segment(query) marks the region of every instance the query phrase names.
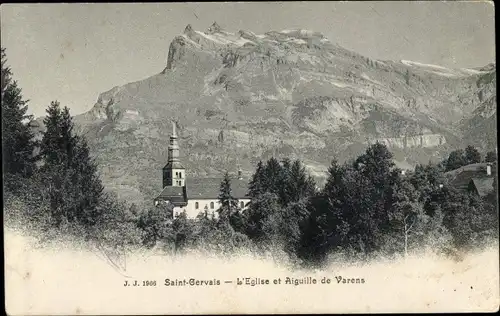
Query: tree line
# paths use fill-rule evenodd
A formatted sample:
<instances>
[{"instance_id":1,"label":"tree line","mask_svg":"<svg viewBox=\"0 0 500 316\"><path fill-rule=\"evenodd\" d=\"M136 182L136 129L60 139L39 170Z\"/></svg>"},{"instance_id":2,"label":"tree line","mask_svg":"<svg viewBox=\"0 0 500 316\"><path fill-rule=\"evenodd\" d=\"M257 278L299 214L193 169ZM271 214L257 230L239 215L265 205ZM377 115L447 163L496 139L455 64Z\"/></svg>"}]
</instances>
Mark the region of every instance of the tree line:
<instances>
[{"instance_id":1,"label":"tree line","mask_svg":"<svg viewBox=\"0 0 500 316\"><path fill-rule=\"evenodd\" d=\"M368 147L366 152L354 159L341 164L334 160L329 168L327 181L324 187L319 189L300 161L270 159L265 162L259 162L249 185L250 202L244 210L239 209L237 201L231 193L231 181L227 173L221 183L219 199L221 207L217 219L201 212L196 220L189 220L183 212L171 222L165 210L156 209L142 215L142 228L154 230L145 241L145 246L152 247L160 243L175 251L209 245L211 250L232 250L249 247L254 250L281 250L288 254L290 258L306 264L319 264L335 253L358 260L367 259L374 256L404 256L413 251L428 249L446 254L451 254L480 247L490 240L498 238L498 217L497 206L489 203L471 192L459 190L448 184L445 174L448 157L439 163L416 166L414 170L404 173L394 165L392 154L385 145L377 143Z\"/></svg>"},{"instance_id":2,"label":"tree line","mask_svg":"<svg viewBox=\"0 0 500 316\"><path fill-rule=\"evenodd\" d=\"M487 163L491 163L497 161L497 155L495 151L489 151L483 156L478 149L471 145L469 145L464 149L458 149L453 151L449 154L448 158L442 161L441 164L445 171L449 171L454 170L466 165L483 162Z\"/></svg>"},{"instance_id":3,"label":"tree line","mask_svg":"<svg viewBox=\"0 0 500 316\"><path fill-rule=\"evenodd\" d=\"M5 49L1 48L1 55L2 144L2 153L4 180L4 213L7 224L20 224L31 230L41 231L46 238L74 235L101 242L110 241L114 242L116 236L124 236L120 243L134 243L133 236L124 232L131 228L133 232L136 226L130 219L126 206L109 193L105 192L98 171L97 163L92 157L85 137L75 134L73 120L67 107L61 107L60 102L54 101L48 106L44 120L45 130L41 139L36 138L32 128L33 116L28 114L28 101L23 98L22 91L13 77L11 69L7 64Z\"/></svg>"},{"instance_id":4,"label":"tree line","mask_svg":"<svg viewBox=\"0 0 500 316\"><path fill-rule=\"evenodd\" d=\"M292 259L305 264L320 264L333 254L342 254L349 258L365 259L378 255L391 256L404 255L427 247L445 253L479 247L489 240L498 238L498 218L497 205L492 205L470 192L458 190L447 184L445 172L470 163L496 161L496 153L486 153L484 160L477 149L471 146L453 152L440 163L417 165L413 171L404 174L394 163L392 154L385 145L379 143L369 146L363 154L343 163L333 160L328 170L326 185L320 189L300 161L271 159L259 162L249 184L248 194L252 202L243 210L239 209L237 200L232 194L230 176L226 173L220 185L218 217L201 212L195 220L188 219L184 212L172 219L172 207L168 205L140 209L135 205L127 205L106 191L100 179L96 162L91 155L85 137L76 133L69 109L54 101L48 106L44 120L45 130L41 139L35 139L30 124L33 118L27 115L27 104L5 61L5 52L2 48L2 138L4 169L4 213L8 224L22 223L27 229L36 230L48 238L63 238L75 236L116 246L153 248L171 252L199 249L220 253L231 253L239 249L249 249L257 251L283 251Z\"/></svg>"}]
</instances>

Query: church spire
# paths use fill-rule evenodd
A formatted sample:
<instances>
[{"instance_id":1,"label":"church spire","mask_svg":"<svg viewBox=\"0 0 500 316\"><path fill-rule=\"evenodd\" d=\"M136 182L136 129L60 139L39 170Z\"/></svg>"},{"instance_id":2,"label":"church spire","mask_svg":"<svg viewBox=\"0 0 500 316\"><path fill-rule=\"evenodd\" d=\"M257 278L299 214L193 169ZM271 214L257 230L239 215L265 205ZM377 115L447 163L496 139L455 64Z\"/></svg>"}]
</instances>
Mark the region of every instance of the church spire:
<instances>
[{"instance_id":1,"label":"church spire","mask_svg":"<svg viewBox=\"0 0 500 316\"><path fill-rule=\"evenodd\" d=\"M169 143L168 148L168 160L167 164L163 169L163 187L168 186L185 186L185 170L181 163L180 164L178 137L176 129L176 122L172 120L172 132Z\"/></svg>"},{"instance_id":2,"label":"church spire","mask_svg":"<svg viewBox=\"0 0 500 316\"><path fill-rule=\"evenodd\" d=\"M168 161L171 162L179 161L179 148L177 138L178 138L176 130L176 122L172 120L172 134L170 137L170 143L168 149L169 156L168 157Z\"/></svg>"}]
</instances>

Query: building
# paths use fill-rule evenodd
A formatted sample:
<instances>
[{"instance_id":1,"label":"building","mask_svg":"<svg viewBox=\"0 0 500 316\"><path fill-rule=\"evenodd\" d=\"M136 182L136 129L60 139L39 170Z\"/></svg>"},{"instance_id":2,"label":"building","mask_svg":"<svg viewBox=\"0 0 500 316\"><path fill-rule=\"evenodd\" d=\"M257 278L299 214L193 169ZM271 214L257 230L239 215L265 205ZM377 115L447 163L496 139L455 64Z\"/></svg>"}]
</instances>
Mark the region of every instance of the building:
<instances>
[{"instance_id":1,"label":"building","mask_svg":"<svg viewBox=\"0 0 500 316\"><path fill-rule=\"evenodd\" d=\"M223 178L188 178L186 175L186 170L180 161L179 156L179 150L178 137L176 131L176 125L174 122L168 150L168 163L162 168L163 189L159 195L154 200L155 205L165 204L169 204L173 205L173 217L185 211L188 218L196 218L199 213L204 213L218 217L217 211L220 206L218 199L221 182ZM248 190L248 181L243 180L241 170L238 170L238 176L231 179L231 184L232 194L238 201L239 210L242 210L246 208L250 200L247 194Z\"/></svg>"},{"instance_id":2,"label":"building","mask_svg":"<svg viewBox=\"0 0 500 316\"><path fill-rule=\"evenodd\" d=\"M457 189L470 192L476 194L482 198L492 201L496 199L496 195L494 191L494 183L496 175L497 164L496 163L480 163L470 164L448 172L445 174L448 179L450 185Z\"/></svg>"}]
</instances>

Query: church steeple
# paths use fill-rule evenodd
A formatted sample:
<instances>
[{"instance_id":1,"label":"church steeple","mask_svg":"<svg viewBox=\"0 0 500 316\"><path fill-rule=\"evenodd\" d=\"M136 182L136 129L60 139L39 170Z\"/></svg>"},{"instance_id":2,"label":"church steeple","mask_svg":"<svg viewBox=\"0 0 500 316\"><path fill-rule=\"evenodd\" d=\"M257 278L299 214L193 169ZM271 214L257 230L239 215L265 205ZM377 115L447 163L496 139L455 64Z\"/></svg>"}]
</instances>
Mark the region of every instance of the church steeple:
<instances>
[{"instance_id":1,"label":"church steeple","mask_svg":"<svg viewBox=\"0 0 500 316\"><path fill-rule=\"evenodd\" d=\"M172 130L172 135L170 136L170 140L168 148L168 161L163 170L163 187L170 186L185 186L185 168L181 165L179 157L179 151L178 138L176 128L176 123L177 122L173 121Z\"/></svg>"},{"instance_id":2,"label":"church steeple","mask_svg":"<svg viewBox=\"0 0 500 316\"><path fill-rule=\"evenodd\" d=\"M177 161L179 161L179 148L177 139L176 126L176 122L174 121L172 125L172 134L170 137L170 141L168 149L168 161L169 163Z\"/></svg>"}]
</instances>

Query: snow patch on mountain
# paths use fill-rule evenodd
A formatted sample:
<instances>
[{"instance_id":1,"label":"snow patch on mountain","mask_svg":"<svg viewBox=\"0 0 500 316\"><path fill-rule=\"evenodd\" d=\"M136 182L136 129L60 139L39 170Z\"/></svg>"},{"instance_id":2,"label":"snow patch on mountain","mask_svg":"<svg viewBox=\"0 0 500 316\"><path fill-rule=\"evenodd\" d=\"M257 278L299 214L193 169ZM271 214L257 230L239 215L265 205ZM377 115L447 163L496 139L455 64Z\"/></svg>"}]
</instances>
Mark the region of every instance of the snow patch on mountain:
<instances>
[{"instance_id":1,"label":"snow patch on mountain","mask_svg":"<svg viewBox=\"0 0 500 316\"><path fill-rule=\"evenodd\" d=\"M478 75L487 73L487 71L484 71L467 68L454 68L454 69L432 64L428 64L412 61L405 60L401 60L401 63L408 66L421 68L434 74L451 78L461 76Z\"/></svg>"}]
</instances>

